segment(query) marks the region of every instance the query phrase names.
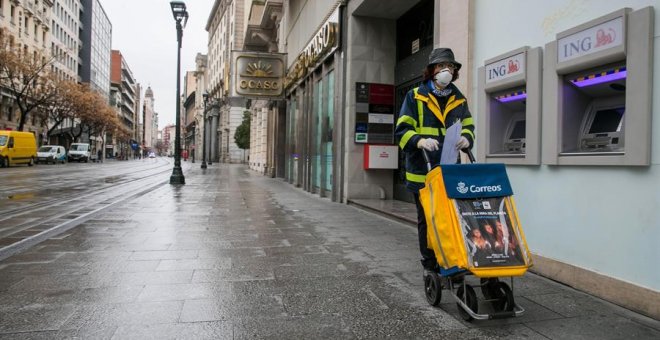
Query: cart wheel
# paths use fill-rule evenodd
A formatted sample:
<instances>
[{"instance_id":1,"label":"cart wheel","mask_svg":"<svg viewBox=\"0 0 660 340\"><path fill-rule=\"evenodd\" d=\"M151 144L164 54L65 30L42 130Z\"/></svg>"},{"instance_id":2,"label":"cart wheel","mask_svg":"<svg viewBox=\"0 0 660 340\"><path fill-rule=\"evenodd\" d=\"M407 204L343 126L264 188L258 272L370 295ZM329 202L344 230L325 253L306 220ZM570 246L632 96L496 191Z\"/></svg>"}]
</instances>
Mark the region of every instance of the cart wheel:
<instances>
[{"instance_id":1,"label":"cart wheel","mask_svg":"<svg viewBox=\"0 0 660 340\"><path fill-rule=\"evenodd\" d=\"M466 303L466 304L473 313L478 313L478 301L474 290L471 285L466 284L460 286L457 290L456 294L459 299ZM462 318L466 321L470 321L474 318L468 314L460 304L457 303L458 311ZM464 294L464 286L465 288L465 299L463 298Z\"/></svg>"},{"instance_id":2,"label":"cart wheel","mask_svg":"<svg viewBox=\"0 0 660 340\"><path fill-rule=\"evenodd\" d=\"M438 306L440 303L442 295L442 283L440 278L438 274L433 272L424 277L425 292L426 298L429 304L433 306Z\"/></svg>"},{"instance_id":3,"label":"cart wheel","mask_svg":"<svg viewBox=\"0 0 660 340\"><path fill-rule=\"evenodd\" d=\"M486 300L495 299L499 298L498 291L495 286L499 282L500 282L498 278L481 278L480 282L481 286L481 291L483 295Z\"/></svg>"},{"instance_id":4,"label":"cart wheel","mask_svg":"<svg viewBox=\"0 0 660 340\"><path fill-rule=\"evenodd\" d=\"M515 305L513 293L510 287L504 282L499 281L493 285L493 290L494 296L497 300L493 301L493 305L496 311L513 311Z\"/></svg>"}]
</instances>

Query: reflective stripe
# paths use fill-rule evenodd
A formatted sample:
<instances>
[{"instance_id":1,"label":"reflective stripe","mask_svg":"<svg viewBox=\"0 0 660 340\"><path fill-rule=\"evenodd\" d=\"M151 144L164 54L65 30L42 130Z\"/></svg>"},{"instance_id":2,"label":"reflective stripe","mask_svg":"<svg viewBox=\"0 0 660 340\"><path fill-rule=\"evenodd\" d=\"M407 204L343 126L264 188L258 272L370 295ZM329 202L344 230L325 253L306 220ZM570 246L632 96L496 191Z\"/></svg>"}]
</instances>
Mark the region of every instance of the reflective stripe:
<instances>
[{"instance_id":1,"label":"reflective stripe","mask_svg":"<svg viewBox=\"0 0 660 340\"><path fill-rule=\"evenodd\" d=\"M445 108L445 117L451 111L465 102L465 99L453 100L454 96L451 97L449 101Z\"/></svg>"},{"instance_id":2,"label":"reflective stripe","mask_svg":"<svg viewBox=\"0 0 660 340\"><path fill-rule=\"evenodd\" d=\"M472 117L468 117L470 118L466 118L461 121L462 125L463 126L474 125L474 121Z\"/></svg>"},{"instance_id":3,"label":"reflective stripe","mask_svg":"<svg viewBox=\"0 0 660 340\"><path fill-rule=\"evenodd\" d=\"M405 115L402 115L398 120L396 124L397 126L401 124L401 123L405 123L410 125L414 127L415 128L417 128L417 121L415 121L415 119L409 116Z\"/></svg>"},{"instance_id":4,"label":"reflective stripe","mask_svg":"<svg viewBox=\"0 0 660 340\"><path fill-rule=\"evenodd\" d=\"M399 146L403 150L405 146L410 138L416 135L416 134L414 131L410 130L403 135L400 141Z\"/></svg>"},{"instance_id":5,"label":"reflective stripe","mask_svg":"<svg viewBox=\"0 0 660 340\"><path fill-rule=\"evenodd\" d=\"M473 138L471 139L475 140L475 137L472 131L468 129L462 129L461 132L461 134L468 134Z\"/></svg>"},{"instance_id":6,"label":"reflective stripe","mask_svg":"<svg viewBox=\"0 0 660 340\"><path fill-rule=\"evenodd\" d=\"M408 172L406 172L406 179L411 182L424 183L425 181L426 175L420 175Z\"/></svg>"},{"instance_id":7,"label":"reflective stripe","mask_svg":"<svg viewBox=\"0 0 660 340\"><path fill-rule=\"evenodd\" d=\"M422 101L418 100L417 101L417 105L419 121L419 126L420 130L424 128L423 125L424 125L423 114L423 106Z\"/></svg>"},{"instance_id":8,"label":"reflective stripe","mask_svg":"<svg viewBox=\"0 0 660 340\"><path fill-rule=\"evenodd\" d=\"M427 107L436 117L444 126L445 123L444 118L437 103L432 95L428 97L422 95L418 95L415 91L415 97L418 101L418 110L420 113L420 120L422 116L423 108L421 102L425 102L427 105Z\"/></svg>"},{"instance_id":9,"label":"reflective stripe","mask_svg":"<svg viewBox=\"0 0 660 340\"><path fill-rule=\"evenodd\" d=\"M446 128L442 127L444 128L441 128L441 132L444 137L446 134L446 130L447 132Z\"/></svg>"},{"instance_id":10,"label":"reflective stripe","mask_svg":"<svg viewBox=\"0 0 660 340\"><path fill-rule=\"evenodd\" d=\"M420 128L420 133L424 135L439 136L439 130L436 128L427 127L424 127Z\"/></svg>"}]
</instances>

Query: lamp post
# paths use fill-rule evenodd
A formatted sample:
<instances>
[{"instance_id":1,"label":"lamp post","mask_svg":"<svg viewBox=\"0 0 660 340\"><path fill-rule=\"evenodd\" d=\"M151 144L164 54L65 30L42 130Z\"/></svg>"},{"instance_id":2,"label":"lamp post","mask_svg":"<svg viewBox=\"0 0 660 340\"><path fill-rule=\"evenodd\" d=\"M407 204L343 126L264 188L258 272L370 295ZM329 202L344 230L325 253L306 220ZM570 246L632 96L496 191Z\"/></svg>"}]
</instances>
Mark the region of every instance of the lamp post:
<instances>
[{"instance_id":1,"label":"lamp post","mask_svg":"<svg viewBox=\"0 0 660 340\"><path fill-rule=\"evenodd\" d=\"M170 180L170 184L185 184L185 178L182 171L181 162L180 117L180 83L181 51L183 28L187 22L188 16L185 3L181 1L171 1L170 3L173 15L176 22L178 49L177 47L177 78L176 101L176 111L175 152L175 159L173 171ZM184 21L182 26L181 20Z\"/></svg>"},{"instance_id":2,"label":"lamp post","mask_svg":"<svg viewBox=\"0 0 660 340\"><path fill-rule=\"evenodd\" d=\"M203 94L203 102L204 106L203 111L203 134L202 145L203 149L202 156L202 161L201 168L203 169L207 169L206 156L206 134L207 128L206 115L208 96L208 92L205 91Z\"/></svg>"}]
</instances>

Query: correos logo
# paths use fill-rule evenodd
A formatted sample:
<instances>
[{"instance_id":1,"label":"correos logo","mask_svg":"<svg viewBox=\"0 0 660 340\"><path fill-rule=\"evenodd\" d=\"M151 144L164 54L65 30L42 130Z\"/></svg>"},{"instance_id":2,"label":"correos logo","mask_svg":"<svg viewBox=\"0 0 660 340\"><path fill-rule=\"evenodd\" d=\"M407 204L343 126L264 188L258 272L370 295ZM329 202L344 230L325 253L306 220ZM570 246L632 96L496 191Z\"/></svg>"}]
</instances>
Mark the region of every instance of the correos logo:
<instances>
[{"instance_id":1,"label":"correos logo","mask_svg":"<svg viewBox=\"0 0 660 340\"><path fill-rule=\"evenodd\" d=\"M487 186L482 186L470 185L469 187L463 182L459 182L457 188L456 188L458 192L462 194L466 194L468 191L474 193L494 192L498 192L502 190L501 185Z\"/></svg>"},{"instance_id":2,"label":"correos logo","mask_svg":"<svg viewBox=\"0 0 660 340\"><path fill-rule=\"evenodd\" d=\"M458 187L456 188L459 193L463 194L467 193L469 189L466 187L465 183L461 182L459 182L458 185Z\"/></svg>"}]
</instances>

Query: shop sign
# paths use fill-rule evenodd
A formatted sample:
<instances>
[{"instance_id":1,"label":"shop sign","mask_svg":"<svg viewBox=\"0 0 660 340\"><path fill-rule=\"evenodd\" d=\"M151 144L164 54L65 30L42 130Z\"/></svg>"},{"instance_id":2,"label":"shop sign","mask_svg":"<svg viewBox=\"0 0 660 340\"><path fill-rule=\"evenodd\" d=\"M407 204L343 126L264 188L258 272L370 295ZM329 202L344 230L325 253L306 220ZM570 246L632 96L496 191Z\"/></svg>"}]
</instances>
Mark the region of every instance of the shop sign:
<instances>
[{"instance_id":1,"label":"shop sign","mask_svg":"<svg viewBox=\"0 0 660 340\"><path fill-rule=\"evenodd\" d=\"M300 54L296 58L289 69L284 80L284 88L288 88L306 75L317 63L321 61L338 46L339 28L339 12L337 8L326 22L322 25L320 29L312 38Z\"/></svg>"},{"instance_id":2,"label":"shop sign","mask_svg":"<svg viewBox=\"0 0 660 340\"><path fill-rule=\"evenodd\" d=\"M236 68L235 77L232 85L234 95L248 98L279 97L283 96L284 54L246 52L238 51L233 51L234 64Z\"/></svg>"},{"instance_id":3,"label":"shop sign","mask_svg":"<svg viewBox=\"0 0 660 340\"><path fill-rule=\"evenodd\" d=\"M558 61L559 63L592 54L607 49L620 46L624 44L624 22L623 17L618 17L614 19L597 25L574 34L562 38L558 40Z\"/></svg>"},{"instance_id":4,"label":"shop sign","mask_svg":"<svg viewBox=\"0 0 660 340\"><path fill-rule=\"evenodd\" d=\"M490 83L525 73L526 63L526 54L524 52L486 65L486 83Z\"/></svg>"}]
</instances>

